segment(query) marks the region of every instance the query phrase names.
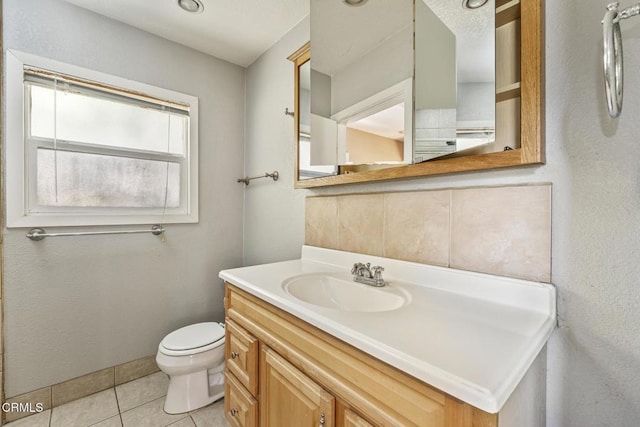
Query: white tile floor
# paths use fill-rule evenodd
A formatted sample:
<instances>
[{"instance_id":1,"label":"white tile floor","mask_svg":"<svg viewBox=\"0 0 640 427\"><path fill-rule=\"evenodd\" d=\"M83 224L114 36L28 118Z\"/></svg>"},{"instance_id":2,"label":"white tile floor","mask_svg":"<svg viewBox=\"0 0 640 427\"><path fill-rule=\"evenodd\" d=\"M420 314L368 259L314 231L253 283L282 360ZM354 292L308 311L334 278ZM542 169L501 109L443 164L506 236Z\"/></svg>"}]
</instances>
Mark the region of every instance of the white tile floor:
<instances>
[{"instance_id":1,"label":"white tile floor","mask_svg":"<svg viewBox=\"0 0 640 427\"><path fill-rule=\"evenodd\" d=\"M89 396L19 420L6 424L7 427L145 427L227 427L228 424L224 418L224 406L223 399L206 407L189 413L174 415L169 415L163 411L164 399L168 385L168 378L162 371Z\"/></svg>"}]
</instances>

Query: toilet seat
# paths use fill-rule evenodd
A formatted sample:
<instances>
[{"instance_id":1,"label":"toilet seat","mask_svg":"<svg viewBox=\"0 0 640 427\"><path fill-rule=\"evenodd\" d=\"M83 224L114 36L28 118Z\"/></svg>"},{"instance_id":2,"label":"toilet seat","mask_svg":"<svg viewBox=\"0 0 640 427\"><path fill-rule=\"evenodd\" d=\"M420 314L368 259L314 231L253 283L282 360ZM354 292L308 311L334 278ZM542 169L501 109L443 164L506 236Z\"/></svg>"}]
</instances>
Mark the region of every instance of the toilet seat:
<instances>
[{"instance_id":1,"label":"toilet seat","mask_svg":"<svg viewBox=\"0 0 640 427\"><path fill-rule=\"evenodd\" d=\"M224 344L224 333L225 335L224 325L214 322L204 322L186 326L170 333L162 340L158 347L160 352L166 355L173 356L182 356L199 353L213 349Z\"/></svg>"}]
</instances>

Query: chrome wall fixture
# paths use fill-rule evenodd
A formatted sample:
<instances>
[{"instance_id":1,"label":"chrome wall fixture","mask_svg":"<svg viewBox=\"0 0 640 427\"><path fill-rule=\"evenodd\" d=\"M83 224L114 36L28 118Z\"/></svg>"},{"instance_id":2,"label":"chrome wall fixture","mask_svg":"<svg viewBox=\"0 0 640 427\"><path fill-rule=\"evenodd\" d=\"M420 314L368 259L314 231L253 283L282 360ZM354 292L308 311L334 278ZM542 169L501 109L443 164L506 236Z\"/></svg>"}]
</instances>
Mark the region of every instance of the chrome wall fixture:
<instances>
[{"instance_id":1,"label":"chrome wall fixture","mask_svg":"<svg viewBox=\"0 0 640 427\"><path fill-rule=\"evenodd\" d=\"M251 180L253 180L263 178L272 178L274 182L275 181L279 180L279 175L278 171L275 171L271 173L266 173L263 175L256 176L252 177L248 177L242 178L237 180L238 183L242 182L243 183L247 186L249 185Z\"/></svg>"},{"instance_id":2,"label":"chrome wall fixture","mask_svg":"<svg viewBox=\"0 0 640 427\"><path fill-rule=\"evenodd\" d=\"M619 11L619 2L612 2L607 7L607 11L602 21L603 27L603 59L605 91L609 115L613 118L619 117L622 109L623 93L623 60L622 37L620 27L620 20L629 18L640 14L640 3Z\"/></svg>"},{"instance_id":3,"label":"chrome wall fixture","mask_svg":"<svg viewBox=\"0 0 640 427\"><path fill-rule=\"evenodd\" d=\"M156 236L162 236L165 231L164 227L161 225L154 225L148 230L124 230L106 231L84 232L51 233L47 233L43 228L32 228L26 235L26 237L34 241L40 241L47 237L62 237L75 236L98 235L128 234L150 233Z\"/></svg>"}]
</instances>

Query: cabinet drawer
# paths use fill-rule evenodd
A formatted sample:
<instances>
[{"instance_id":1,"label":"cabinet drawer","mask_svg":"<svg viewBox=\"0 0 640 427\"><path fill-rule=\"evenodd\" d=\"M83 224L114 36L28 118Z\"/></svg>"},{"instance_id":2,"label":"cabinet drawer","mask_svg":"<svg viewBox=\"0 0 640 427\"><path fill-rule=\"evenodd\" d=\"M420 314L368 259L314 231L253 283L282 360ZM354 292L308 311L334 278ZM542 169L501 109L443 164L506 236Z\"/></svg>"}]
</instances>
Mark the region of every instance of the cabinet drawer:
<instances>
[{"instance_id":1,"label":"cabinet drawer","mask_svg":"<svg viewBox=\"0 0 640 427\"><path fill-rule=\"evenodd\" d=\"M250 395L232 374L225 373L225 397L224 401L226 418L232 427L258 427L258 403L254 397Z\"/></svg>"},{"instance_id":2,"label":"cabinet drawer","mask_svg":"<svg viewBox=\"0 0 640 427\"><path fill-rule=\"evenodd\" d=\"M258 377L257 373L258 365L258 340L232 320L227 318L225 330L225 344L226 367L237 379L253 396L257 396L258 386Z\"/></svg>"}]
</instances>

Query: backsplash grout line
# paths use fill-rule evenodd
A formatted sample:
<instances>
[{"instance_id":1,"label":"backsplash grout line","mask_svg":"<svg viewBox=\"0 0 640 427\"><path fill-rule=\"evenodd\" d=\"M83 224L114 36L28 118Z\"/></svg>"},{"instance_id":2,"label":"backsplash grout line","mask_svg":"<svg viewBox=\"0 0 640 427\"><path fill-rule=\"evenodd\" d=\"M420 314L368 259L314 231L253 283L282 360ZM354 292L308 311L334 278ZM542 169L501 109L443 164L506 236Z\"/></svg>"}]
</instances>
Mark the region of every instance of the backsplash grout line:
<instances>
[{"instance_id":1,"label":"backsplash grout line","mask_svg":"<svg viewBox=\"0 0 640 427\"><path fill-rule=\"evenodd\" d=\"M549 280L551 223L539 214L550 209L550 182L533 184L484 186L438 189L345 194L336 195L336 249L375 255L370 249L379 250L383 257L394 258L464 270L545 282ZM310 216L320 225L314 229L314 242L318 247L331 236L333 221L322 220L330 211L320 202L313 202Z\"/></svg>"},{"instance_id":2,"label":"backsplash grout line","mask_svg":"<svg viewBox=\"0 0 640 427\"><path fill-rule=\"evenodd\" d=\"M451 262L453 242L453 196L455 190L449 188L449 205L448 214L449 241L447 267L451 269Z\"/></svg>"},{"instance_id":3,"label":"backsplash grout line","mask_svg":"<svg viewBox=\"0 0 640 427\"><path fill-rule=\"evenodd\" d=\"M387 212L387 204L388 200L387 193L383 193L382 198L383 198L382 207L383 211L382 220L382 238L381 236L382 244L382 256L385 257L387 256L386 240Z\"/></svg>"}]
</instances>

